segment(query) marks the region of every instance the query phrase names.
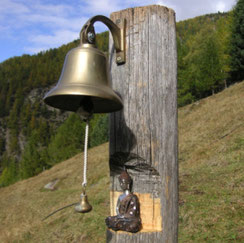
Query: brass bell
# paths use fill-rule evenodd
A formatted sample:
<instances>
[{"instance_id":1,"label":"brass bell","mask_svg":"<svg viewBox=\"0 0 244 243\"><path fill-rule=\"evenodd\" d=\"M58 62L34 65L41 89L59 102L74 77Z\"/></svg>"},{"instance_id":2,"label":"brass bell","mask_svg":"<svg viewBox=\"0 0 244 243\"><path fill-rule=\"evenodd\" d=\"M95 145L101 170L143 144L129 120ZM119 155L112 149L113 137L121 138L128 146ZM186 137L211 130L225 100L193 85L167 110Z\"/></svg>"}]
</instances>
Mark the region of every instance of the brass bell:
<instances>
[{"instance_id":1,"label":"brass bell","mask_svg":"<svg viewBox=\"0 0 244 243\"><path fill-rule=\"evenodd\" d=\"M89 204L87 195L83 192L81 195L80 201L77 205L76 203L75 210L77 212L82 213L86 213L92 210L92 206Z\"/></svg>"},{"instance_id":2,"label":"brass bell","mask_svg":"<svg viewBox=\"0 0 244 243\"><path fill-rule=\"evenodd\" d=\"M76 112L86 121L86 128L85 145L87 145L88 139L88 123L93 113L107 113L117 111L123 108L123 104L121 98L115 93L111 87L111 80L106 57L103 52L99 51L95 45L95 33L93 24L97 21L100 21L107 25L111 32L114 40L114 47L116 51L116 62L119 66L125 63L125 20L121 22L122 26L119 27L105 16L97 15L88 20L81 30L80 37L80 45L67 53L60 78L56 86L47 93L44 98L45 103L53 107L64 110ZM80 202L76 204L75 209L77 212L84 213L91 211L92 207L89 203L85 192L86 178L87 146L84 146L84 162L83 191L81 195Z\"/></svg>"},{"instance_id":3,"label":"brass bell","mask_svg":"<svg viewBox=\"0 0 244 243\"><path fill-rule=\"evenodd\" d=\"M113 112L122 109L123 105L122 101L118 95L112 90L111 86L110 75L109 76L107 61L105 55L95 47L95 45L85 43L71 50L67 53L60 78L57 85L47 93L44 99L45 103L53 107L64 110L76 112L82 105L86 105L91 106L91 111L94 113L102 113Z\"/></svg>"}]
</instances>

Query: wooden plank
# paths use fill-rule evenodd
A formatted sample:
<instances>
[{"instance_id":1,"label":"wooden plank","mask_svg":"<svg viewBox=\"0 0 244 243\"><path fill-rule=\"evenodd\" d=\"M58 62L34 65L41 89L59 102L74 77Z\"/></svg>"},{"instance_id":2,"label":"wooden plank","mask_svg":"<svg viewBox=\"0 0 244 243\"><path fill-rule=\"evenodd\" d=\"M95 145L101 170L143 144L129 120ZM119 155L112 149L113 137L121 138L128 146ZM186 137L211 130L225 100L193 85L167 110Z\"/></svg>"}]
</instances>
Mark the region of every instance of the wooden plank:
<instances>
[{"instance_id":1,"label":"wooden plank","mask_svg":"<svg viewBox=\"0 0 244 243\"><path fill-rule=\"evenodd\" d=\"M177 57L176 46L175 15L174 11L163 6L151 5L151 6L132 8L112 13L111 18L115 23L117 19L125 18L127 23L126 34L126 64L120 66L116 65L111 35L110 39L110 63L113 87L123 99L125 109L110 115L110 164L111 186L111 214L114 215L114 206L121 191L118 181L118 176L125 165L133 180L133 191L139 198L141 206L142 224L142 231L133 234L108 230L107 235L107 242L177 242L178 216L178 172L177 149Z\"/></svg>"}]
</instances>

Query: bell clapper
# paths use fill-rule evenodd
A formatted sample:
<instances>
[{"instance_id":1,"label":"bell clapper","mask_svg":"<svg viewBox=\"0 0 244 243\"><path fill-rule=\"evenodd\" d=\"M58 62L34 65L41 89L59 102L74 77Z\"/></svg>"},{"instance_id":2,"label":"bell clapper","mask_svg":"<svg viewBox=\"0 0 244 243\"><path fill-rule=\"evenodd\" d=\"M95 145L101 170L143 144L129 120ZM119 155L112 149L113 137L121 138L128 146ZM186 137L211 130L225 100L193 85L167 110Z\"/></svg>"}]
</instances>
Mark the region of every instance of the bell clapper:
<instances>
[{"instance_id":1,"label":"bell clapper","mask_svg":"<svg viewBox=\"0 0 244 243\"><path fill-rule=\"evenodd\" d=\"M89 123L90 118L91 120L92 115L91 110L92 106L93 105L89 104L90 100L86 100L86 105L88 104L90 109L88 111L85 106L81 106L78 110L77 112L80 116L86 123L85 133L84 152L84 158L83 177L82 188L82 192L80 196L80 201L75 207L75 211L80 213L84 213L88 212L92 210L92 206L89 204L88 199L86 194L87 176L87 157L88 143Z\"/></svg>"},{"instance_id":2,"label":"bell clapper","mask_svg":"<svg viewBox=\"0 0 244 243\"><path fill-rule=\"evenodd\" d=\"M88 198L85 191L85 187L83 187L82 192L80 196L80 201L79 203L75 205L75 211L81 213L86 213L91 211L92 210L92 206L89 204L88 199Z\"/></svg>"},{"instance_id":3,"label":"bell clapper","mask_svg":"<svg viewBox=\"0 0 244 243\"><path fill-rule=\"evenodd\" d=\"M89 125L89 121L92 117L93 113L90 108L93 108L91 101L89 99L85 99L85 105L81 105L77 112L80 116L82 120L86 122L85 136L84 153L84 162L83 175L82 192L80 196L80 201L65 206L54 211L50 214L41 220L43 221L45 220L56 213L68 207L74 206L75 204L75 211L80 213L84 213L88 212L92 210L92 206L89 204L87 195L86 195L87 175L87 157L88 141Z\"/></svg>"}]
</instances>

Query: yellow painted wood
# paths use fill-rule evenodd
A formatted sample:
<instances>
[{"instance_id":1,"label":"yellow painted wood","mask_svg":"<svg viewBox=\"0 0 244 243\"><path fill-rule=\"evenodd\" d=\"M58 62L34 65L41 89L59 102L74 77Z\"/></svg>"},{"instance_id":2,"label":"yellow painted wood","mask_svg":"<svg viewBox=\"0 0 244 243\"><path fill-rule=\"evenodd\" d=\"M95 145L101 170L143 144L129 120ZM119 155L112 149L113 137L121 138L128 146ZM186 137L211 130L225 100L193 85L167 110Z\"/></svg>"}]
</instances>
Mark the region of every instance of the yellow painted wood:
<instances>
[{"instance_id":1,"label":"yellow painted wood","mask_svg":"<svg viewBox=\"0 0 244 243\"><path fill-rule=\"evenodd\" d=\"M134 193L138 198L140 203L140 207L142 226L142 230L139 232L151 232L162 231L162 222L161 209L160 198L152 198L150 193ZM121 192L115 191L111 191L110 194L110 205L111 215L114 216L116 215L116 206L119 195L121 195Z\"/></svg>"}]
</instances>

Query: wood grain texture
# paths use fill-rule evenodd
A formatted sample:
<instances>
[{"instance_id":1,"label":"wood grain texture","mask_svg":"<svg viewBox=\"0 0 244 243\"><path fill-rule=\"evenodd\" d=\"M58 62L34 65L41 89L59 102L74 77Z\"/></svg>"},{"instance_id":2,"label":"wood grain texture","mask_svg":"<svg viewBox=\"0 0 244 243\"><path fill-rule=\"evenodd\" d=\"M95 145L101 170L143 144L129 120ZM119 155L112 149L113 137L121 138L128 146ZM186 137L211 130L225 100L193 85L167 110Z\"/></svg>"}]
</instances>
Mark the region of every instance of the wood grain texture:
<instances>
[{"instance_id":1,"label":"wood grain texture","mask_svg":"<svg viewBox=\"0 0 244 243\"><path fill-rule=\"evenodd\" d=\"M122 98L124 103L124 110L110 115L110 164L111 186L111 200L116 201L117 192L121 190L117 179L124 165L133 179L133 192L143 194L150 194L151 200L141 200L141 208L145 208L145 204L155 204L160 200L161 210L161 231L155 226L154 232L141 232L134 234L119 232L107 231L107 242L146 242L177 242L178 218L178 172L177 149L177 62L175 16L174 11L163 6L153 5L144 7L132 8L113 13L110 16L113 21L124 18L126 19L126 64L120 66L116 65L111 35L110 39L110 64L113 86ZM152 213L151 219L158 216Z\"/></svg>"}]
</instances>

